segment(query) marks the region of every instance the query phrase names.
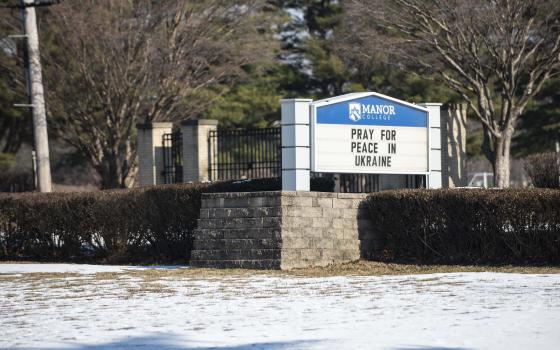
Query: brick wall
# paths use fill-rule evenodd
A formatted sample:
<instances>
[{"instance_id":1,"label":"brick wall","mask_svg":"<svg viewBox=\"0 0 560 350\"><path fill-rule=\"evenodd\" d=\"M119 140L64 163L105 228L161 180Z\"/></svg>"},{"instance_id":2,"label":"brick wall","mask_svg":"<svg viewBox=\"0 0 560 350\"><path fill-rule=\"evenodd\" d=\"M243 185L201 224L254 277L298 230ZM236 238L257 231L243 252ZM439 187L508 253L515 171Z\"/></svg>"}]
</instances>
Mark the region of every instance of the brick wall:
<instances>
[{"instance_id":1,"label":"brick wall","mask_svg":"<svg viewBox=\"0 0 560 350\"><path fill-rule=\"evenodd\" d=\"M354 261L374 250L378 245L378 241L367 231L371 226L368 216L364 194L355 194L277 191L269 192L204 194L202 200L202 207L195 237L191 260L191 265L199 267L230 267L272 269L286 269L326 265Z\"/></svg>"}]
</instances>

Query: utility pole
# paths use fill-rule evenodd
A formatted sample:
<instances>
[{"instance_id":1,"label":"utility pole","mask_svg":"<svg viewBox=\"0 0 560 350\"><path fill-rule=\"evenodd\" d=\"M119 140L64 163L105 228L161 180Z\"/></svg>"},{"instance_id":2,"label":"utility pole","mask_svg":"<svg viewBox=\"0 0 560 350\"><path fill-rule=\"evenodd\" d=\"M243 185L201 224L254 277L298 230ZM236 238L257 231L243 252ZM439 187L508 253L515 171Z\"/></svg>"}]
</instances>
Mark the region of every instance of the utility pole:
<instances>
[{"instance_id":1,"label":"utility pole","mask_svg":"<svg viewBox=\"0 0 560 350\"><path fill-rule=\"evenodd\" d=\"M36 11L34 6L38 5L35 0L20 0L20 4L22 13L25 35L27 40L28 58L29 89L33 119L34 142L36 155L37 167L36 175L37 188L39 192L52 192L52 186L47 128L46 113L39 46L39 41L36 18Z\"/></svg>"}]
</instances>

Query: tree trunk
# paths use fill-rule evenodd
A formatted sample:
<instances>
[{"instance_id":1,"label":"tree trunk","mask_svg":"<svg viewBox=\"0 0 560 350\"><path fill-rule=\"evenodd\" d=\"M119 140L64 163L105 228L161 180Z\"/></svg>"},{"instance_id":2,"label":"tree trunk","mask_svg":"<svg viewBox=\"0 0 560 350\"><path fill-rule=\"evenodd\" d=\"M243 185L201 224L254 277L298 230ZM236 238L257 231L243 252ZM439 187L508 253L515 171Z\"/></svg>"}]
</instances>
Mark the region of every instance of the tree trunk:
<instances>
[{"instance_id":1,"label":"tree trunk","mask_svg":"<svg viewBox=\"0 0 560 350\"><path fill-rule=\"evenodd\" d=\"M504 131L501 138L496 140L495 146L494 165L494 185L499 188L508 188L510 184L510 148L511 144L512 132L508 131Z\"/></svg>"},{"instance_id":2,"label":"tree trunk","mask_svg":"<svg viewBox=\"0 0 560 350\"><path fill-rule=\"evenodd\" d=\"M101 167L99 172L101 179L101 185L102 189L124 188L126 186L121 182L121 178L119 169L122 165L118 163L118 158L115 154L111 153L105 155L105 158L102 162Z\"/></svg>"}]
</instances>

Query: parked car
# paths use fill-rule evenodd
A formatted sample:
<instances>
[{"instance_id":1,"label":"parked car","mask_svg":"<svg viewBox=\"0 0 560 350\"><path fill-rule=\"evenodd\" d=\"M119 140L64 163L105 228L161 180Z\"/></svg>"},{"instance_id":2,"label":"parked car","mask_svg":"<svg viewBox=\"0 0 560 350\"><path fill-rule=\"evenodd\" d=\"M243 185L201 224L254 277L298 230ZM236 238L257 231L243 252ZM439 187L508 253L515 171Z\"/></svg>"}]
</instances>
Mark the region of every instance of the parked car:
<instances>
[{"instance_id":1,"label":"parked car","mask_svg":"<svg viewBox=\"0 0 560 350\"><path fill-rule=\"evenodd\" d=\"M469 179L467 187L471 187L490 188L494 187L494 174L490 172L480 172L478 173L469 173L468 175L468 179Z\"/></svg>"}]
</instances>

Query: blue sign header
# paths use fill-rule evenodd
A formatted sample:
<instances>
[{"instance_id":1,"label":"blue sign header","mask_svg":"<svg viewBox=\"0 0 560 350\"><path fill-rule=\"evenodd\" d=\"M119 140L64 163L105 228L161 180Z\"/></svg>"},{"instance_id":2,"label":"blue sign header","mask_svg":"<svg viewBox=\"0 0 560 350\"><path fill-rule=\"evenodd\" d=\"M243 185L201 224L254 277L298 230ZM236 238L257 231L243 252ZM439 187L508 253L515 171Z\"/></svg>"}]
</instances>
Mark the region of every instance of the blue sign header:
<instances>
[{"instance_id":1,"label":"blue sign header","mask_svg":"<svg viewBox=\"0 0 560 350\"><path fill-rule=\"evenodd\" d=\"M356 125L383 126L408 127L427 127L428 123L428 112L403 104L376 96L368 96L346 101L336 102L323 106L316 107L316 119L318 124L333 124Z\"/></svg>"}]
</instances>

